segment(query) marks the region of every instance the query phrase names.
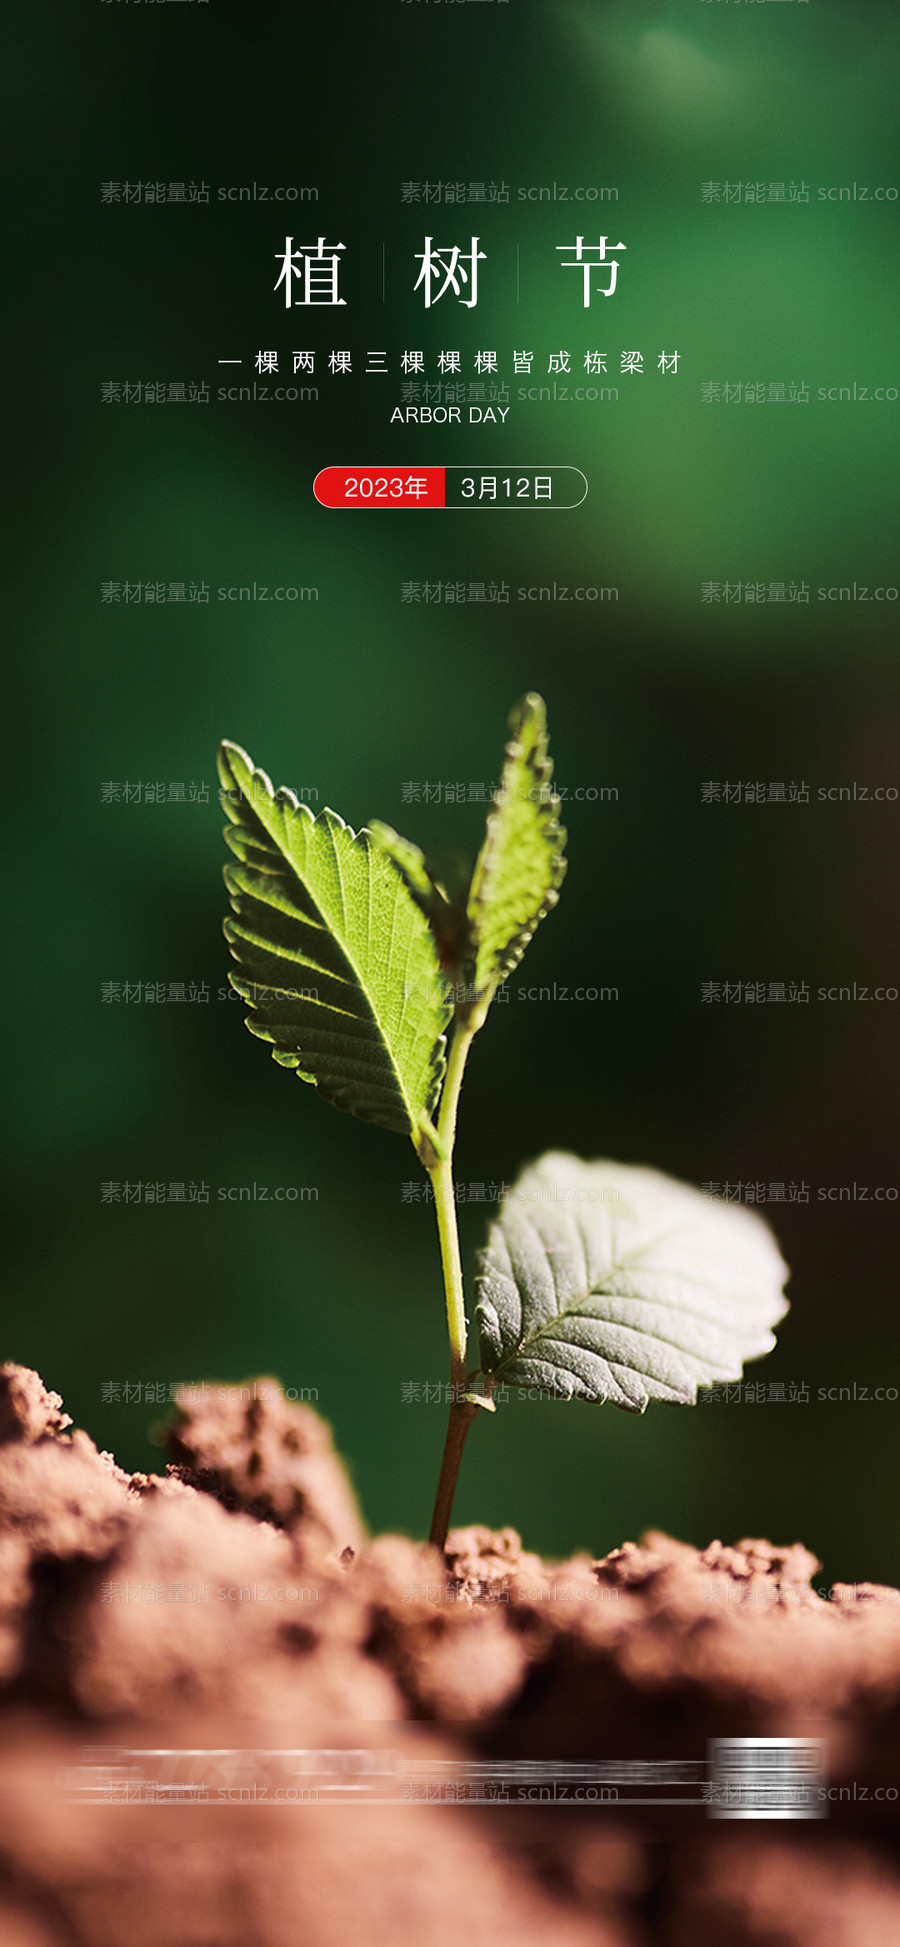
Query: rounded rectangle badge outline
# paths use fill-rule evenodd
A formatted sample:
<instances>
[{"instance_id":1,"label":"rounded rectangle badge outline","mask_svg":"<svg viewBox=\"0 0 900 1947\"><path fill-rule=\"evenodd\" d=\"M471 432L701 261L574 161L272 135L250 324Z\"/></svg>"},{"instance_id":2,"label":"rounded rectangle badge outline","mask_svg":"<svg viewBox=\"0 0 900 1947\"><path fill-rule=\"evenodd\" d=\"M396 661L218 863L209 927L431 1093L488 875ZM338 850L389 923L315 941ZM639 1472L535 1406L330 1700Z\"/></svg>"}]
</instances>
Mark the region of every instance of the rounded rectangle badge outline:
<instances>
[{"instance_id":1,"label":"rounded rectangle badge outline","mask_svg":"<svg viewBox=\"0 0 900 1947\"><path fill-rule=\"evenodd\" d=\"M359 464L355 466L332 464L319 470L312 483L314 496L320 505L336 511L419 510L469 511L484 509L571 511L584 503L589 491L589 483L582 470L567 463L520 463L485 466L395 463L383 465ZM446 500L447 475L462 475L473 478L485 476L512 481L519 485L523 476L533 477L539 473L543 476L574 475L584 488L576 501L557 501L520 497L513 493L500 497L472 499L464 502ZM329 476L336 476L334 487L340 481L342 494L347 480L385 483L386 492L377 495L372 491L354 498L326 498L320 487ZM411 498L387 491L387 482L400 479L402 475L424 482L424 491Z\"/></svg>"}]
</instances>

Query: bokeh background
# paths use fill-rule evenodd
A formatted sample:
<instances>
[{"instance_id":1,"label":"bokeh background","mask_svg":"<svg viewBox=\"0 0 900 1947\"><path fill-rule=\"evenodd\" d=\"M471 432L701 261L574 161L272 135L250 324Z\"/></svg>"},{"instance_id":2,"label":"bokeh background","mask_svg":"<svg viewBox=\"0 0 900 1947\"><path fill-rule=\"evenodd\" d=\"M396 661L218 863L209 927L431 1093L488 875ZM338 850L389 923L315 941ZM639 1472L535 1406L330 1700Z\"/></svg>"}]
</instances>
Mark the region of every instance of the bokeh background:
<instances>
[{"instance_id":1,"label":"bokeh background","mask_svg":"<svg viewBox=\"0 0 900 1947\"><path fill-rule=\"evenodd\" d=\"M511 1403L469 1440L456 1515L516 1527L540 1551L606 1550L654 1525L698 1543L752 1533L808 1543L834 1578L900 1580L893 1500L900 1402L818 1402L819 1387L900 1388L896 1202L873 1196L900 1183L896 1122L899 1003L817 1003L820 984L900 985L896 915L899 802L871 794L900 786L897 605L818 602L818 586L897 587L897 402L819 402L820 385L897 386L897 200L820 201L819 186L900 184L895 92L900 26L890 3L567 0L251 8L234 0L131 6L118 3L24 17L9 114L22 158L12 419L16 449L7 588L15 633L6 739L12 1288L3 1351L40 1369L81 1425L129 1467L158 1466L160 1404L103 1400L104 1382L154 1384L265 1373L317 1392L374 1526L425 1531L444 1432L443 1406L401 1403L401 1382L441 1380L447 1355L432 1211L400 1200L418 1165L402 1140L339 1116L268 1058L227 1002L215 747L223 734L357 825L378 814L432 849L478 847L483 807L403 801L402 783L495 779L509 705L527 687L547 696L559 782L619 795L567 806L571 867L560 905L532 945L516 983L616 987L617 1002L498 1007L469 1064L458 1152L459 1179L502 1181L550 1144L655 1165L694 1181L795 1180L810 1196L770 1212L792 1271L792 1309L759 1378L809 1389L808 1403L711 1404L633 1418L609 1408ZM570 513L335 514L316 506L310 483L323 464L349 461L571 462L589 477L588 500ZM506 378L518 346L534 347L536 379L559 346L607 348L618 402L513 404L504 428L391 427L402 350L496 350ZM279 347L284 379L294 347L353 349L353 377L320 377L318 404L100 407L103 380L222 380L217 360ZM276 252L306 229L346 242L346 310L287 317L274 285ZM476 313L447 298L427 316L411 284L424 233L467 244L475 228L488 255ZM583 227L627 242L616 298L583 314L552 253ZM402 180L505 180L510 205L459 210L401 206ZM211 1186L208 1206L102 1206L102 1181L194 1180ZM400 604L402 580L506 580L507 606ZM101 205L102 180L206 182L207 206ZM103 580L207 582L209 605L101 605ZM808 1006L703 1005L707 980L808 982ZM703 380L805 382L809 404L702 406ZM208 1006L103 1005L105 982L207 982ZM706 581L807 583L807 604L702 604ZM615 184L619 200L581 213L516 201L517 186ZM315 183L320 201L293 212L216 200L218 186ZM701 803L706 781L805 783L809 803ZM809 202L702 204L701 182L805 183ZM517 602L518 585L554 582L616 586L619 600L582 609ZM249 583L316 585L316 605L221 605L216 588ZM101 803L106 780L193 783L191 804ZM316 1185L317 1202L218 1204L217 1186ZM487 1213L461 1210L468 1266ZM361 376L370 346L388 349L389 379ZM817 789L857 783L868 801L822 802ZM616 378L623 348L643 350L644 376ZM820 1201L818 1189L856 1184L870 1200ZM655 371L659 350L680 351L678 375ZM36 109L55 134L35 152Z\"/></svg>"}]
</instances>

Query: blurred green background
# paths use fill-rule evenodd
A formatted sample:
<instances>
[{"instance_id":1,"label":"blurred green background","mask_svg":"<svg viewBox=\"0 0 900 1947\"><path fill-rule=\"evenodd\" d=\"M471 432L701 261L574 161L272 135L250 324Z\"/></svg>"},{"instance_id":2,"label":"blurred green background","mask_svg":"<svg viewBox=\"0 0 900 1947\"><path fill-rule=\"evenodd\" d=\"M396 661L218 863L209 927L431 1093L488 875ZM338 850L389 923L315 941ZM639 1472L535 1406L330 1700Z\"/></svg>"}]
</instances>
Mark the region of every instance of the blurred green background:
<instances>
[{"instance_id":1,"label":"blurred green background","mask_svg":"<svg viewBox=\"0 0 900 1947\"><path fill-rule=\"evenodd\" d=\"M509 1405L470 1439L455 1514L520 1528L532 1548L603 1552L654 1524L697 1543L755 1533L809 1544L834 1578L900 1580L900 1546L881 1497L896 1465L898 1402L818 1403L819 1386L900 1387L896 1283L898 1201L819 1201L819 1187L900 1185L896 1124L899 1003L817 1003L819 984L900 984L895 905L900 801L821 802L818 787L900 787L897 605L819 602L819 585L898 586L896 401L820 402L818 387L897 385L897 200L819 200L819 186L900 183L895 91L900 25L891 5L544 1L285 8L190 4L51 6L25 20L7 116L28 165L14 241L20 377L8 408L16 448L7 581L15 632L5 769L17 962L10 1015L13 1284L3 1352L39 1368L81 1425L130 1468L160 1465L150 1432L164 1407L102 1400L102 1386L269 1374L316 1391L374 1526L425 1531L444 1432L444 1407L401 1404L401 1382L443 1379L447 1355L432 1211L400 1200L419 1167L401 1140L338 1115L268 1059L218 993L228 977L214 752L222 734L244 743L276 781L313 790L355 825L378 814L430 848L478 846L483 806L403 801L402 783L495 779L509 705L527 687L547 697L559 783L619 794L569 805L570 877L514 983L617 987L619 1001L499 1007L469 1064L458 1151L459 1180L505 1180L548 1145L658 1165L690 1180L804 1181L810 1199L771 1212L792 1271L792 1310L759 1377L808 1386L809 1404L717 1404L631 1416L574 1405ZM337 514L316 506L310 483L323 464L571 462L588 475L589 497L574 513ZM443 349L494 349L514 396L504 428L391 427L401 351ZM217 404L218 360L278 347L284 382L295 346L317 349L318 404ZM289 232L346 242L345 311L287 315L273 280ZM534 347L536 383L559 347L607 349L616 402L518 402L510 364L519 346ZM426 316L412 282L424 235L467 244L476 229L487 254L477 312L446 298ZM585 313L553 253L581 229L627 243L617 293ZM208 407L100 407L105 380L207 380ZM508 206L401 206L402 180L504 180ZM209 1206L102 1206L102 1181L205 1181ZM507 581L507 606L400 604L401 581ZM702 1005L707 980L808 982L808 1006ZM100 205L103 180L207 182L207 205ZM103 580L207 582L209 605L100 604ZM701 405L704 380L805 382L808 405ZM208 1006L102 1005L106 982L207 982ZM700 803L705 780L805 782L809 803ZM702 181L808 184L809 202L702 204ZM806 582L808 603L701 603L707 582ZM317 184L319 203L291 209L217 202L218 185ZM101 782L184 781L207 803L101 803ZM618 201L583 209L517 202L517 186L617 185ZM618 588L592 608L517 602L519 585L554 582ZM219 604L217 586L316 585L317 604ZM217 1186L316 1185L318 1202L217 1204ZM370 346L387 348L392 376L375 387L361 372ZM332 347L353 349L352 378L321 371ZM468 1264L487 1213L462 1209ZM644 375L618 378L622 348L643 350ZM660 350L680 351L678 375L655 371Z\"/></svg>"}]
</instances>

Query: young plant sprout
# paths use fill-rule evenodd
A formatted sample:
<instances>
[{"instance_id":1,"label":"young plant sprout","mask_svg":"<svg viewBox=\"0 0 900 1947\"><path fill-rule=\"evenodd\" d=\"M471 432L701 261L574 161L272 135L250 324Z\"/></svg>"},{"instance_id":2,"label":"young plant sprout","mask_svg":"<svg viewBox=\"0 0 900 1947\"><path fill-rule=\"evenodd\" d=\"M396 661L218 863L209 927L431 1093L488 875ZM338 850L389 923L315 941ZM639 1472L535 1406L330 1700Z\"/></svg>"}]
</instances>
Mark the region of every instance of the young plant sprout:
<instances>
[{"instance_id":1,"label":"young plant sprout","mask_svg":"<svg viewBox=\"0 0 900 1947\"><path fill-rule=\"evenodd\" d=\"M251 1010L246 1025L333 1105L409 1138L434 1188L451 1354L451 1406L431 1531L433 1544L445 1545L464 1441L478 1412L496 1410L492 1394L502 1382L642 1413L650 1399L693 1405L698 1387L740 1379L743 1363L772 1349L771 1327L785 1314L785 1267L765 1222L746 1208L721 1204L656 1171L552 1152L524 1171L508 1197L480 1255L474 1307L480 1363L471 1370L452 1165L458 1104L467 1057L499 987L519 962L539 922L556 902L566 867L542 698L530 693L514 708L500 783L468 887L449 890L420 850L381 822L356 833L328 808L315 816L287 789L277 790L240 747L223 742L218 761L229 822L225 834L236 860L224 869L233 912L223 928L237 967L230 980Z\"/></svg>"}]
</instances>

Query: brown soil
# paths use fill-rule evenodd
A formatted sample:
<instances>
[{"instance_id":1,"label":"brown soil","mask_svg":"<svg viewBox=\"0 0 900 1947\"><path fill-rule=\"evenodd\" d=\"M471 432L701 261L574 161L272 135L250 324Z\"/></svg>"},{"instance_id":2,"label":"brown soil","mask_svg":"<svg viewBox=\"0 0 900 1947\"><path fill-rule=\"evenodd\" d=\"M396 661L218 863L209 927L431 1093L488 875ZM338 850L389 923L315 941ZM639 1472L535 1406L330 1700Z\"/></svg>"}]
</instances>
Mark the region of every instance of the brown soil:
<instances>
[{"instance_id":1,"label":"brown soil","mask_svg":"<svg viewBox=\"0 0 900 1947\"><path fill-rule=\"evenodd\" d=\"M900 1598L868 1584L820 1595L810 1586L819 1566L806 1549L750 1540L698 1550L655 1533L594 1563L586 1555L552 1566L523 1551L516 1533L473 1527L451 1533L446 1557L396 1535L366 1540L343 1468L318 1417L261 1380L252 1399L184 1397L166 1476L127 1475L72 1424L33 1372L0 1368L0 1676L5 1726L0 1747L0 1942L6 1947L328 1947L334 1942L538 1943L572 1947L694 1947L898 1947L900 1936ZM844 1789L825 1822L716 1822L701 1808L448 1807L445 1803L185 1806L79 1801L59 1781L87 1746L267 1747L366 1752L388 1747L435 1774L461 1759L565 1767L600 1758L700 1763L715 1736L827 1736L830 1785Z\"/></svg>"}]
</instances>

